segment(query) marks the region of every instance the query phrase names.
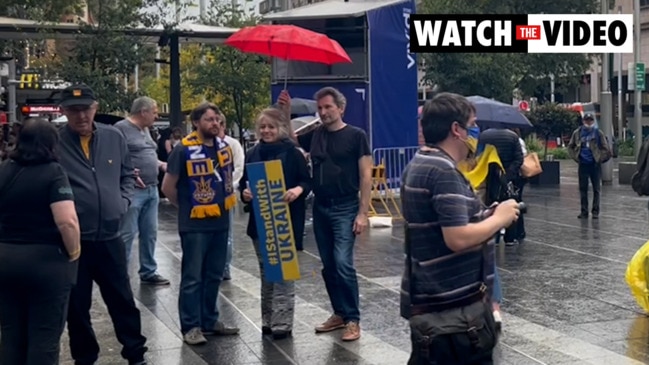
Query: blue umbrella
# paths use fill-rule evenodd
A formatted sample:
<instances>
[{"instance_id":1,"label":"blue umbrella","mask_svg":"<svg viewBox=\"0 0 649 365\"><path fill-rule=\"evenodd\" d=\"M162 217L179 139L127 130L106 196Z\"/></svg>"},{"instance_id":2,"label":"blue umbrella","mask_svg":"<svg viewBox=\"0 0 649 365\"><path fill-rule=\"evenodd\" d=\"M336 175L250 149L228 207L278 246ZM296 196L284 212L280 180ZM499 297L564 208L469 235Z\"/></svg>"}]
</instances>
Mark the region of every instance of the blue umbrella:
<instances>
[{"instance_id":1,"label":"blue umbrella","mask_svg":"<svg viewBox=\"0 0 649 365\"><path fill-rule=\"evenodd\" d=\"M466 98L475 106L477 121L480 127L518 128L532 128L533 126L526 116L515 106L480 96L470 96Z\"/></svg>"}]
</instances>

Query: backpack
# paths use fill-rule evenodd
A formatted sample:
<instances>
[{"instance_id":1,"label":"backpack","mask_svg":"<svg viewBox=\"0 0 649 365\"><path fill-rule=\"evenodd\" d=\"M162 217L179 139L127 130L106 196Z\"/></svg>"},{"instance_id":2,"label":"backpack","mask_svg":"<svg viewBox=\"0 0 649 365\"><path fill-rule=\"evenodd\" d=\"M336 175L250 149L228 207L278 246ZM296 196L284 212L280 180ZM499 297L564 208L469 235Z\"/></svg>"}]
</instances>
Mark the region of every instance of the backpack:
<instances>
[{"instance_id":1,"label":"backpack","mask_svg":"<svg viewBox=\"0 0 649 365\"><path fill-rule=\"evenodd\" d=\"M599 147L602 154L603 154L602 159L599 163L604 163L608 162L611 158L613 154L611 153L612 147L612 145L608 138L600 131L602 130L598 130L597 136L598 140L598 147ZM603 137L606 142L608 147L607 149L603 149L602 138Z\"/></svg>"},{"instance_id":2,"label":"backpack","mask_svg":"<svg viewBox=\"0 0 649 365\"><path fill-rule=\"evenodd\" d=\"M647 166L649 162L649 139L644 141L644 142L638 155L637 162L637 171L632 175L631 182L632 188L637 194L641 196L645 196L649 195L649 166Z\"/></svg>"}]
</instances>

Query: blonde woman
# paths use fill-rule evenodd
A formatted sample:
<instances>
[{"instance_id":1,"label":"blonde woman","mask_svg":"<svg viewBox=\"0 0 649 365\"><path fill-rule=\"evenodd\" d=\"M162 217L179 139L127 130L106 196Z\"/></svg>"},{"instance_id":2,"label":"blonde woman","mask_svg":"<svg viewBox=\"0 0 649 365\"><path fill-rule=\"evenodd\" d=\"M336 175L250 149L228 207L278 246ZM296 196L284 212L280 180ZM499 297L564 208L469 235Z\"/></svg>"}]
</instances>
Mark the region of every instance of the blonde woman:
<instances>
[{"instance_id":1,"label":"blonde woman","mask_svg":"<svg viewBox=\"0 0 649 365\"><path fill-rule=\"evenodd\" d=\"M284 196L284 200L289 203L290 215L296 244L300 245L303 237L305 218L305 200L311 189L311 179L305 158L291 139L291 134L290 122L280 110L268 108L262 111L256 122L256 133L261 141L246 153L245 164L275 160L281 160L287 192ZM260 252L257 228L254 215L250 213L247 229L247 234L252 240L260 264L261 290L262 331L266 335L272 335L273 339L281 339L286 338L292 334L294 311L294 281L275 283L267 281L265 277L262 257ZM246 204L250 204L254 196L248 187L249 183L247 169L244 167L244 173L239 185L242 199Z\"/></svg>"}]
</instances>

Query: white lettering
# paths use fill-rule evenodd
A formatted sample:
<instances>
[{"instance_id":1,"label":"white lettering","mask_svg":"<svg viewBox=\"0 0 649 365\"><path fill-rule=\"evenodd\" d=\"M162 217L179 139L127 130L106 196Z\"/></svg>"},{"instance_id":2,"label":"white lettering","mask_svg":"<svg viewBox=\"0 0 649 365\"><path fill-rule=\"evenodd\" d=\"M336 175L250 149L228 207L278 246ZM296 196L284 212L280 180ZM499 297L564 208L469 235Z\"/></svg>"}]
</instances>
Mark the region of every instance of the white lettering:
<instances>
[{"instance_id":1,"label":"white lettering","mask_svg":"<svg viewBox=\"0 0 649 365\"><path fill-rule=\"evenodd\" d=\"M463 46L462 38L459 31L457 22L453 21L453 22L448 21L447 24L442 46Z\"/></svg>"},{"instance_id":2,"label":"white lettering","mask_svg":"<svg viewBox=\"0 0 649 365\"><path fill-rule=\"evenodd\" d=\"M476 21L472 20L462 20L461 24L465 31L465 46L472 46L473 44L472 39L473 41L473 33L474 29L476 26Z\"/></svg>"},{"instance_id":3,"label":"white lettering","mask_svg":"<svg viewBox=\"0 0 649 365\"><path fill-rule=\"evenodd\" d=\"M581 14L577 15L559 14L539 14L537 15L528 15L528 27L535 27L539 30L537 39L529 39L528 44L528 52L533 53L633 53L633 14Z\"/></svg>"},{"instance_id":4,"label":"white lettering","mask_svg":"<svg viewBox=\"0 0 649 365\"><path fill-rule=\"evenodd\" d=\"M423 21L415 20L413 23L415 27L415 31L416 33L419 46L425 47L426 46L439 46L439 38L441 31L442 21L438 20L434 21Z\"/></svg>"},{"instance_id":5,"label":"white lettering","mask_svg":"<svg viewBox=\"0 0 649 365\"><path fill-rule=\"evenodd\" d=\"M190 151L190 159L193 160L198 159L202 159L206 158L206 155L202 153L202 146L191 146L189 147L188 147Z\"/></svg>"},{"instance_id":6,"label":"white lettering","mask_svg":"<svg viewBox=\"0 0 649 365\"><path fill-rule=\"evenodd\" d=\"M495 46L512 46L512 23L509 21L495 21L494 28L494 40Z\"/></svg>"},{"instance_id":7,"label":"white lettering","mask_svg":"<svg viewBox=\"0 0 649 365\"><path fill-rule=\"evenodd\" d=\"M484 21L478 22L474 20L463 20L459 21L451 20L447 21L441 20L429 20L425 21L415 20L413 22L419 46L425 47L430 46L455 47L473 46L473 38L475 37L480 45L484 47L497 46L512 46L512 32L513 26L511 21ZM440 35L442 35L442 41L440 45Z\"/></svg>"},{"instance_id":8,"label":"white lettering","mask_svg":"<svg viewBox=\"0 0 649 365\"><path fill-rule=\"evenodd\" d=\"M476 33L478 42L483 46L488 46L490 45L490 41L485 35L485 30L491 26L488 22L480 22L482 23L478 24L477 31Z\"/></svg>"},{"instance_id":9,"label":"white lettering","mask_svg":"<svg viewBox=\"0 0 649 365\"><path fill-rule=\"evenodd\" d=\"M407 47L406 48L407 62L408 60L407 69L412 68L416 63L412 53L410 51L410 19L411 9L407 8L403 8L403 15L405 26L405 34Z\"/></svg>"}]
</instances>

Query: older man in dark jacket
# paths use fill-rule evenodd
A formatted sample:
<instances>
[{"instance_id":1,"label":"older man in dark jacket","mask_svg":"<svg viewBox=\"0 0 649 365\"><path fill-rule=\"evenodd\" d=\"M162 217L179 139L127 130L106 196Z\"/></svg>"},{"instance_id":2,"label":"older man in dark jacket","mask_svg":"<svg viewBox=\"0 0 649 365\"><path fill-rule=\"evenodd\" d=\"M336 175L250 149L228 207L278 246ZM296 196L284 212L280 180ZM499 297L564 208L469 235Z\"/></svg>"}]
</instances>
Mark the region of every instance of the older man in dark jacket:
<instances>
[{"instance_id":1,"label":"older man in dark jacket","mask_svg":"<svg viewBox=\"0 0 649 365\"><path fill-rule=\"evenodd\" d=\"M135 180L134 169L129 158L127 144L122 134L113 127L94 123L97 104L94 93L87 85L74 85L63 90L60 105L69 122L60 132L60 161L68 175L73 191L80 224L82 253L79 262L77 285L72 291L69 305L68 324L71 353L76 365L94 364L98 360L99 346L91 324L90 313L93 281L98 284L114 325L117 338L123 346L121 354L131 365L145 365L146 339L141 333L141 322L140 313L135 304L128 276L124 243L120 237L120 221L127 210L133 197Z\"/></svg>"}]
</instances>

